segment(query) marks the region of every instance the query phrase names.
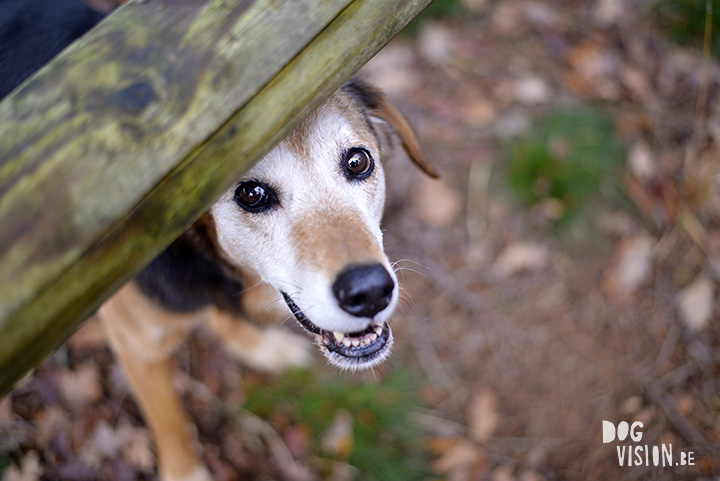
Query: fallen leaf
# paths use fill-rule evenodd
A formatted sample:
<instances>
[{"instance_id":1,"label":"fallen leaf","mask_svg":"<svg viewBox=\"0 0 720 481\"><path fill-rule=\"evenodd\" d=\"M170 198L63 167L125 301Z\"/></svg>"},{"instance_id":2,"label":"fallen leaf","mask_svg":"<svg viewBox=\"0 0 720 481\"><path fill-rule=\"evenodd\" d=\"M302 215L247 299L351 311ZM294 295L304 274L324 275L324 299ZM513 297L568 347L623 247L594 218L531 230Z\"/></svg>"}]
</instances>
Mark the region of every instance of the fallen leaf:
<instances>
[{"instance_id":1,"label":"fallen leaf","mask_svg":"<svg viewBox=\"0 0 720 481\"><path fill-rule=\"evenodd\" d=\"M122 440L117 437L115 432L111 426L104 420L100 420L96 425L92 434L80 450L80 459L86 464L96 468L100 467L105 459L112 459L116 457L120 450Z\"/></svg>"},{"instance_id":2,"label":"fallen leaf","mask_svg":"<svg viewBox=\"0 0 720 481\"><path fill-rule=\"evenodd\" d=\"M540 475L532 471L527 470L521 473L518 479L518 481L542 481L543 479Z\"/></svg>"},{"instance_id":3,"label":"fallen leaf","mask_svg":"<svg viewBox=\"0 0 720 481\"><path fill-rule=\"evenodd\" d=\"M514 96L517 101L526 105L535 105L547 103L552 98L552 91L546 82L541 77L535 76L524 77L514 82Z\"/></svg>"},{"instance_id":4,"label":"fallen leaf","mask_svg":"<svg viewBox=\"0 0 720 481\"><path fill-rule=\"evenodd\" d=\"M628 65L623 65L620 71L620 77L625 88L642 104L646 104L650 101L652 89L650 85L650 81L644 71L636 66Z\"/></svg>"},{"instance_id":5,"label":"fallen leaf","mask_svg":"<svg viewBox=\"0 0 720 481\"><path fill-rule=\"evenodd\" d=\"M502 139L507 139L519 137L525 135L531 130L532 123L526 111L519 109L511 110L498 116L493 126L495 134Z\"/></svg>"},{"instance_id":6,"label":"fallen leaf","mask_svg":"<svg viewBox=\"0 0 720 481\"><path fill-rule=\"evenodd\" d=\"M107 345L107 341L104 329L97 318L93 316L93 317L84 322L78 331L77 331L67 340L72 349L99 349L104 347Z\"/></svg>"},{"instance_id":7,"label":"fallen leaf","mask_svg":"<svg viewBox=\"0 0 720 481\"><path fill-rule=\"evenodd\" d=\"M489 0L461 0L461 2L465 8L476 13L483 12L488 9L489 5Z\"/></svg>"},{"instance_id":8,"label":"fallen leaf","mask_svg":"<svg viewBox=\"0 0 720 481\"><path fill-rule=\"evenodd\" d=\"M598 0L593 11L593 15L596 21L602 26L608 26L615 25L622 18L625 13L624 0Z\"/></svg>"},{"instance_id":9,"label":"fallen leaf","mask_svg":"<svg viewBox=\"0 0 720 481\"><path fill-rule=\"evenodd\" d=\"M650 278L655 240L645 233L630 238L624 239L618 244L610 267L604 274L602 282L603 288L610 297L619 302L624 302L631 298L640 286Z\"/></svg>"},{"instance_id":10,"label":"fallen leaf","mask_svg":"<svg viewBox=\"0 0 720 481\"><path fill-rule=\"evenodd\" d=\"M467 479L460 473L466 473L472 470L473 465L485 463L485 457L479 447L467 439L458 439L437 459L433 463L433 467L437 472L448 474L450 479Z\"/></svg>"},{"instance_id":11,"label":"fallen leaf","mask_svg":"<svg viewBox=\"0 0 720 481\"><path fill-rule=\"evenodd\" d=\"M515 242L506 247L499 256L493 267L494 272L501 277L509 277L524 271L539 271L545 268L548 264L550 256L550 251L548 247L542 244L527 242Z\"/></svg>"},{"instance_id":12,"label":"fallen leaf","mask_svg":"<svg viewBox=\"0 0 720 481\"><path fill-rule=\"evenodd\" d=\"M616 76L618 69L617 65L619 61L615 53L608 50L590 40L569 49L567 59L571 69L567 77L567 82L571 88L582 95L593 97L598 97L605 100L616 100L620 95L620 90Z\"/></svg>"},{"instance_id":13,"label":"fallen leaf","mask_svg":"<svg viewBox=\"0 0 720 481\"><path fill-rule=\"evenodd\" d=\"M629 169L635 177L644 182L650 181L656 174L657 169L654 157L649 145L644 140L639 140L632 145L629 151L627 161Z\"/></svg>"},{"instance_id":14,"label":"fallen leaf","mask_svg":"<svg viewBox=\"0 0 720 481\"><path fill-rule=\"evenodd\" d=\"M390 95L405 95L416 88L419 82L418 76L411 70L416 58L415 52L410 45L398 41L394 41L381 51L362 68L361 75L380 87Z\"/></svg>"},{"instance_id":15,"label":"fallen leaf","mask_svg":"<svg viewBox=\"0 0 720 481\"><path fill-rule=\"evenodd\" d=\"M475 126L483 126L491 124L494 121L496 113L494 103L482 96L474 96L464 100L459 107L459 114L465 124Z\"/></svg>"},{"instance_id":16,"label":"fallen leaf","mask_svg":"<svg viewBox=\"0 0 720 481\"><path fill-rule=\"evenodd\" d=\"M20 469L12 465L3 472L2 481L39 481L42 471L38 454L34 451L29 451L22 459Z\"/></svg>"},{"instance_id":17,"label":"fallen leaf","mask_svg":"<svg viewBox=\"0 0 720 481\"><path fill-rule=\"evenodd\" d=\"M543 28L562 29L567 22L562 20L564 19L557 9L550 5L545 3L530 1L525 1L522 5L522 12L524 17L531 25Z\"/></svg>"},{"instance_id":18,"label":"fallen leaf","mask_svg":"<svg viewBox=\"0 0 720 481\"><path fill-rule=\"evenodd\" d=\"M493 30L502 35L515 33L518 31L520 22L520 14L519 7L515 4L508 2L500 3L495 9L494 7L491 22L492 30Z\"/></svg>"},{"instance_id":19,"label":"fallen leaf","mask_svg":"<svg viewBox=\"0 0 720 481\"><path fill-rule=\"evenodd\" d=\"M353 420L351 414L344 410L340 410L335 417L330 427L324 436L322 442L323 450L330 455L343 459L347 459L352 451L354 443L353 432Z\"/></svg>"},{"instance_id":20,"label":"fallen leaf","mask_svg":"<svg viewBox=\"0 0 720 481\"><path fill-rule=\"evenodd\" d=\"M117 437L121 446L121 452L124 458L131 463L145 472L149 472L153 470L155 463L155 457L149 431L147 429L133 426L128 424L123 424L117 430Z\"/></svg>"},{"instance_id":21,"label":"fallen leaf","mask_svg":"<svg viewBox=\"0 0 720 481\"><path fill-rule=\"evenodd\" d=\"M419 32L418 39L418 47L421 55L430 65L439 66L448 63L452 56L454 48L454 43L449 28L443 24L438 22L428 22L423 24Z\"/></svg>"},{"instance_id":22,"label":"fallen leaf","mask_svg":"<svg viewBox=\"0 0 720 481\"><path fill-rule=\"evenodd\" d=\"M68 415L63 409L56 405L51 405L39 414L36 421L37 433L37 441L39 445L45 445L54 439L62 427L68 423Z\"/></svg>"},{"instance_id":23,"label":"fallen leaf","mask_svg":"<svg viewBox=\"0 0 720 481\"><path fill-rule=\"evenodd\" d=\"M12 413L12 405L10 395L0 399L0 423L9 423L13 421L14 417Z\"/></svg>"},{"instance_id":24,"label":"fallen leaf","mask_svg":"<svg viewBox=\"0 0 720 481\"><path fill-rule=\"evenodd\" d=\"M59 374L59 389L62 397L70 409L78 409L98 401L102 395L102 388L100 382L100 372L98 366L93 363L86 363L81 365L73 371L64 371Z\"/></svg>"},{"instance_id":25,"label":"fallen leaf","mask_svg":"<svg viewBox=\"0 0 720 481\"><path fill-rule=\"evenodd\" d=\"M688 393L678 393L675 397L676 404L679 412L684 416L688 417L691 413L695 404L695 400L693 396Z\"/></svg>"},{"instance_id":26,"label":"fallen leaf","mask_svg":"<svg viewBox=\"0 0 720 481\"><path fill-rule=\"evenodd\" d=\"M475 441L481 443L486 441L491 437L499 423L499 415L497 409L497 398L495 394L487 390L483 390L474 394L468 406L467 416L468 430L469 437Z\"/></svg>"},{"instance_id":27,"label":"fallen leaf","mask_svg":"<svg viewBox=\"0 0 720 481\"><path fill-rule=\"evenodd\" d=\"M681 318L689 329L695 332L704 329L708 324L713 314L715 287L711 279L706 276L702 275L679 292L679 312Z\"/></svg>"},{"instance_id":28,"label":"fallen leaf","mask_svg":"<svg viewBox=\"0 0 720 481\"><path fill-rule=\"evenodd\" d=\"M491 477L491 481L515 481L514 473L513 475L514 470L511 466L507 465L501 465L492 472Z\"/></svg>"},{"instance_id":29,"label":"fallen leaf","mask_svg":"<svg viewBox=\"0 0 720 481\"><path fill-rule=\"evenodd\" d=\"M421 221L424 223L434 227L441 227L446 226L454 222L461 210L463 200L459 192L443 181L423 178L418 182L417 187L413 193L413 204Z\"/></svg>"},{"instance_id":30,"label":"fallen leaf","mask_svg":"<svg viewBox=\"0 0 720 481\"><path fill-rule=\"evenodd\" d=\"M620 408L620 412L624 415L629 417L633 415L639 411L643 406L643 398L639 396L632 396L624 400Z\"/></svg>"}]
</instances>

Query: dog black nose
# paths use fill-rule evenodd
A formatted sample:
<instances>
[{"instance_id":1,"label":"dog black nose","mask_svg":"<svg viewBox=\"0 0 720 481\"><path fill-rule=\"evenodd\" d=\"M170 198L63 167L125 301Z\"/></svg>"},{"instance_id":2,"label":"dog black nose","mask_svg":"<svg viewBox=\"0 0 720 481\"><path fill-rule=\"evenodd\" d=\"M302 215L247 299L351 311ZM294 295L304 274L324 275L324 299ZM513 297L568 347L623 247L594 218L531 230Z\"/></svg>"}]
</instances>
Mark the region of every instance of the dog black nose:
<instances>
[{"instance_id":1,"label":"dog black nose","mask_svg":"<svg viewBox=\"0 0 720 481\"><path fill-rule=\"evenodd\" d=\"M395 285L387 270L380 264L352 266L341 273L337 278L333 286L333 291L342 309L352 315L359 317L371 317L386 308L390 301Z\"/></svg>"}]
</instances>

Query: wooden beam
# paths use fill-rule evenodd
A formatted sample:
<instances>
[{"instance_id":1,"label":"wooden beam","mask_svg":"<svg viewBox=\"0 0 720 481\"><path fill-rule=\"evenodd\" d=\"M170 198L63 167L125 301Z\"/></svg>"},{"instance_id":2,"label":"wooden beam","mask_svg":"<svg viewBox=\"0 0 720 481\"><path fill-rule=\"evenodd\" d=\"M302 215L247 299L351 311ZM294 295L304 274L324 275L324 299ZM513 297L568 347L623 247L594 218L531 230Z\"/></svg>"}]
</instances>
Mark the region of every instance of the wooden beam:
<instances>
[{"instance_id":1,"label":"wooden beam","mask_svg":"<svg viewBox=\"0 0 720 481\"><path fill-rule=\"evenodd\" d=\"M60 343L119 286L135 274L201 214L217 196L381 48L432 0L255 0L139 0L125 4L0 103L0 394L7 392L18 379Z\"/></svg>"}]
</instances>

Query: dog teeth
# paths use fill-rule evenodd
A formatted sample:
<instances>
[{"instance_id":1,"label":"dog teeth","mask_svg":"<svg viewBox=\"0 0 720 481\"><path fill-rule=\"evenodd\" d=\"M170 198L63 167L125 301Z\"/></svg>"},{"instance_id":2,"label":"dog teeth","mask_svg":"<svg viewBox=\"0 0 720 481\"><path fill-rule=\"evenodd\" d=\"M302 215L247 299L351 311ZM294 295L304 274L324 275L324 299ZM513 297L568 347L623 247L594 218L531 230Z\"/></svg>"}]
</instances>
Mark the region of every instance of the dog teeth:
<instances>
[{"instance_id":1,"label":"dog teeth","mask_svg":"<svg viewBox=\"0 0 720 481\"><path fill-rule=\"evenodd\" d=\"M332 335L337 345L345 346L343 347L347 348L367 347L376 341L382 336L383 330L382 326L374 324L371 331L361 336L354 337L342 332L337 331L333 331Z\"/></svg>"}]
</instances>

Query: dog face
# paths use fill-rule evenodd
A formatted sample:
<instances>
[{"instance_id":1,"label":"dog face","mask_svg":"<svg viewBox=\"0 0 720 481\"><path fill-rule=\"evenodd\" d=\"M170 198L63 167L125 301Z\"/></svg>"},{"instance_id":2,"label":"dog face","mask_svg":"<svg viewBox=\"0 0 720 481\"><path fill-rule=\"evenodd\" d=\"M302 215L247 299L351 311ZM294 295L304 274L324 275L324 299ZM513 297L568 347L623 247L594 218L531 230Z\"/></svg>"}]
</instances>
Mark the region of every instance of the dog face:
<instances>
[{"instance_id":1,"label":"dog face","mask_svg":"<svg viewBox=\"0 0 720 481\"><path fill-rule=\"evenodd\" d=\"M332 364L349 369L368 368L387 358L392 342L392 333L387 323L397 303L398 287L396 276L383 250L380 225L385 199L385 179L381 161L392 147L392 126L399 134L412 160L431 176L437 175L420 155L415 138L405 121L380 93L357 81L351 81L327 100L286 138L247 172L243 178L214 204L210 211L215 223L218 243L229 260L239 266L253 271L280 292L300 324L315 336L322 351Z\"/></svg>"}]
</instances>

